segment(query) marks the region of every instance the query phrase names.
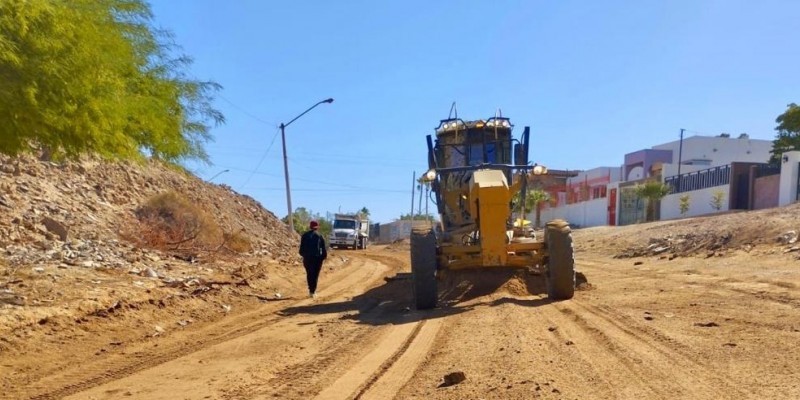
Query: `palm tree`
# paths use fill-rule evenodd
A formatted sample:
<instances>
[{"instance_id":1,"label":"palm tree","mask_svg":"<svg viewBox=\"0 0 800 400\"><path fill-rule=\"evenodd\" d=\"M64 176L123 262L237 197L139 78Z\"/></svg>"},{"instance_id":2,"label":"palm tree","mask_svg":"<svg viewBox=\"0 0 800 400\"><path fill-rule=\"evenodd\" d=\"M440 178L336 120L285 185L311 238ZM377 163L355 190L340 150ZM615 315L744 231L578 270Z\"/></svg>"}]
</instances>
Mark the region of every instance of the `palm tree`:
<instances>
[{"instance_id":1,"label":"palm tree","mask_svg":"<svg viewBox=\"0 0 800 400\"><path fill-rule=\"evenodd\" d=\"M523 209L522 204L519 200L520 193L515 194L514 200L516 211L522 211L522 219L524 220L528 212L535 209L536 210L535 221L535 226L539 227L541 224L541 209L540 205L550 199L549 193L543 190L537 189L527 192L526 198Z\"/></svg>"},{"instance_id":2,"label":"palm tree","mask_svg":"<svg viewBox=\"0 0 800 400\"><path fill-rule=\"evenodd\" d=\"M660 200L668 194L670 190L670 187L659 181L654 180L650 180L638 185L634 188L636 196L640 199L647 199L646 221L651 221L655 220L655 216L656 206Z\"/></svg>"}]
</instances>

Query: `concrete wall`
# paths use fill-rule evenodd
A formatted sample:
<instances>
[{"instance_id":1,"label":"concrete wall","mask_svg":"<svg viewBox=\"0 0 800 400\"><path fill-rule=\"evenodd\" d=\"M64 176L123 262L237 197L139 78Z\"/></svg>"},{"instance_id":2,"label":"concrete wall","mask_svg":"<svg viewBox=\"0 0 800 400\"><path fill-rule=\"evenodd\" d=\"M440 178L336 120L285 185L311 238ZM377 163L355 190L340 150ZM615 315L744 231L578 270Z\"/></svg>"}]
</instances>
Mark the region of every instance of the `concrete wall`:
<instances>
[{"instance_id":1,"label":"concrete wall","mask_svg":"<svg viewBox=\"0 0 800 400\"><path fill-rule=\"evenodd\" d=\"M681 161L685 164L693 160L708 160L712 162L705 168L716 166L726 165L735 162L748 162L767 163L772 149L772 142L768 140L762 140L745 138L739 139L737 134L730 138L706 136L695 136L684 138L681 157ZM654 149L673 150L673 164L677 164L679 154L680 140L652 147ZM681 172L685 172L682 165Z\"/></svg>"},{"instance_id":2,"label":"concrete wall","mask_svg":"<svg viewBox=\"0 0 800 400\"><path fill-rule=\"evenodd\" d=\"M713 213L727 211L729 210L729 185L722 185L704 189L675 194L671 194L664 197L661 201L661 220L665 220L686 217L696 216ZM712 195L721 190L724 194L720 210L715 210L711 205ZM688 211L685 215L681 215L680 210L680 197L683 195L689 195L689 207Z\"/></svg>"},{"instance_id":3,"label":"concrete wall","mask_svg":"<svg viewBox=\"0 0 800 400\"><path fill-rule=\"evenodd\" d=\"M428 221L413 221L413 226L412 225L412 221L408 220L399 220L386 224L380 224L378 240L377 238L378 243L390 243L396 240L409 238L413 227L419 225L420 226L427 225Z\"/></svg>"},{"instance_id":4,"label":"concrete wall","mask_svg":"<svg viewBox=\"0 0 800 400\"><path fill-rule=\"evenodd\" d=\"M771 175L755 179L753 195L753 209L762 209L776 207L779 205L780 175Z\"/></svg>"},{"instance_id":5,"label":"concrete wall","mask_svg":"<svg viewBox=\"0 0 800 400\"><path fill-rule=\"evenodd\" d=\"M583 227L600 226L607 225L607 217L608 198L601 198L549 209L542 210L541 215L541 222L544 224L553 219L565 219L571 224Z\"/></svg>"},{"instance_id":6,"label":"concrete wall","mask_svg":"<svg viewBox=\"0 0 800 400\"><path fill-rule=\"evenodd\" d=\"M797 198L798 174L799 172L798 163L800 163L800 151L791 151L783 154L786 159L786 161L781 160L780 188L779 199L779 205L782 206L795 202Z\"/></svg>"}]
</instances>

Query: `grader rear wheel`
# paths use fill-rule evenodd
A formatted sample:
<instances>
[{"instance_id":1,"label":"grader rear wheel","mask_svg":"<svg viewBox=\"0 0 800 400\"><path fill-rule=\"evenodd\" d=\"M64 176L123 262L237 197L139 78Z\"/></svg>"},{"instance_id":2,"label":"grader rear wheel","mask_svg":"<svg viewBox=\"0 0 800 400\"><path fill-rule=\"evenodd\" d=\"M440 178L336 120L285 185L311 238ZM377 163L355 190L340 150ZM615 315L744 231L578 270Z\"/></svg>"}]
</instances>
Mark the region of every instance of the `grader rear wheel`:
<instances>
[{"instance_id":1,"label":"grader rear wheel","mask_svg":"<svg viewBox=\"0 0 800 400\"><path fill-rule=\"evenodd\" d=\"M410 244L414 302L416 309L421 310L436 308L437 298L436 261L436 239L432 230L420 231L416 230L412 232Z\"/></svg>"},{"instance_id":2,"label":"grader rear wheel","mask_svg":"<svg viewBox=\"0 0 800 400\"><path fill-rule=\"evenodd\" d=\"M551 221L546 225L545 232L545 241L548 253L547 274L546 273L547 283L548 297L553 300L565 300L573 297L575 288L575 272L574 265L573 248L570 228L567 222L559 219Z\"/></svg>"}]
</instances>

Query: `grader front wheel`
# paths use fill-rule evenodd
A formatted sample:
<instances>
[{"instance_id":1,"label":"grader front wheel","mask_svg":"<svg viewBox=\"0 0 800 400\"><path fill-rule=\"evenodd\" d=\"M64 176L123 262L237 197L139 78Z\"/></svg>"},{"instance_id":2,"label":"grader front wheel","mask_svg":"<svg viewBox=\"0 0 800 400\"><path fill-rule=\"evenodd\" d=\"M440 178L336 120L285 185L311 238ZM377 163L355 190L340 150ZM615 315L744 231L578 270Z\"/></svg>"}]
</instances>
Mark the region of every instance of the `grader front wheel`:
<instances>
[{"instance_id":1,"label":"grader front wheel","mask_svg":"<svg viewBox=\"0 0 800 400\"><path fill-rule=\"evenodd\" d=\"M545 233L545 241L548 253L547 274L546 273L547 283L548 297L553 300L563 300L570 299L574 296L575 284L575 272L574 265L573 248L570 228L567 222L563 220L554 220L546 224Z\"/></svg>"},{"instance_id":2,"label":"grader front wheel","mask_svg":"<svg viewBox=\"0 0 800 400\"><path fill-rule=\"evenodd\" d=\"M410 246L414 302L416 309L420 310L431 309L435 307L437 302L436 259L436 238L432 230L420 231L416 230L412 232Z\"/></svg>"}]
</instances>

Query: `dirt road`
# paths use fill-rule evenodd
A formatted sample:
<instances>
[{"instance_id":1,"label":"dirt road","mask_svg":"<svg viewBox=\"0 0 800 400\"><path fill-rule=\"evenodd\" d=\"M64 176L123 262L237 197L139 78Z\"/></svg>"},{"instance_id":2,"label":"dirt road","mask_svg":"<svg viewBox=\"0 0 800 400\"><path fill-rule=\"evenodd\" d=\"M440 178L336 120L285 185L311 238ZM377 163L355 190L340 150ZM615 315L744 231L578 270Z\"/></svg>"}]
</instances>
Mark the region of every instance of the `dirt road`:
<instances>
[{"instance_id":1,"label":"dirt road","mask_svg":"<svg viewBox=\"0 0 800 400\"><path fill-rule=\"evenodd\" d=\"M324 278L320 299L299 298L266 303L220 321L170 335L155 342L146 341L98 361L66 366L8 395L15 398L123 399L266 399L277 398L360 399L476 399L587 398L610 399L729 399L800 398L800 265L781 254L758 256L738 252L725 257L617 259L589 250L578 253L578 267L589 279L591 287L576 293L574 300L552 303L542 294L529 294L525 284L536 289L535 277L525 282L513 279L497 288L486 282L445 286L442 308L427 312L410 310L409 283L402 273L408 271L408 253L377 248L364 253L350 252L351 260ZM444 375L462 371L467 379L451 386L442 385Z\"/></svg>"}]
</instances>

